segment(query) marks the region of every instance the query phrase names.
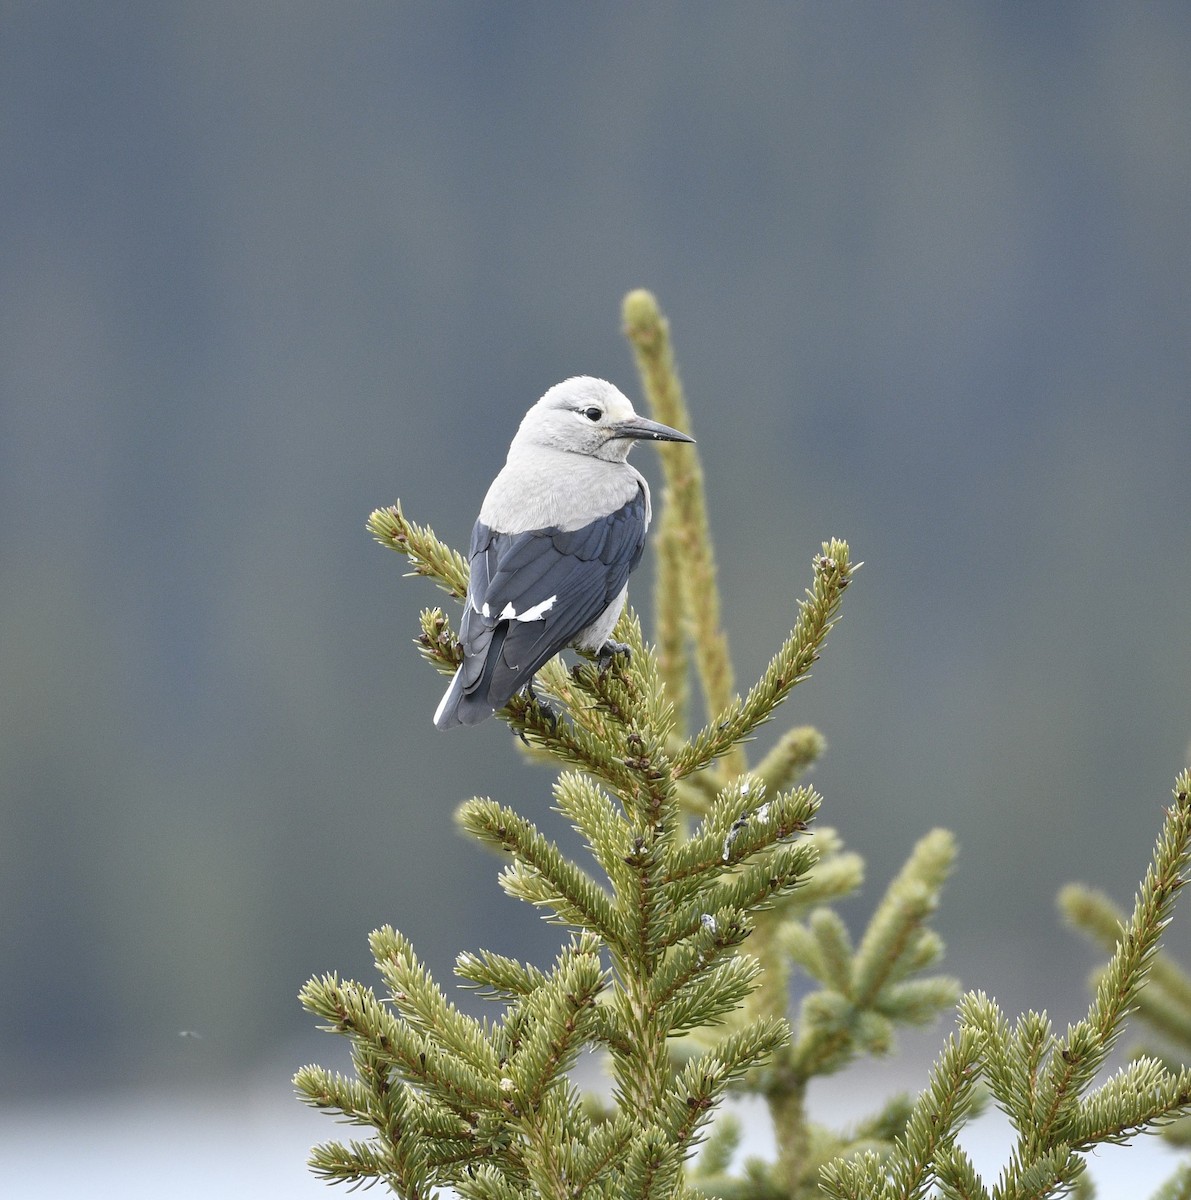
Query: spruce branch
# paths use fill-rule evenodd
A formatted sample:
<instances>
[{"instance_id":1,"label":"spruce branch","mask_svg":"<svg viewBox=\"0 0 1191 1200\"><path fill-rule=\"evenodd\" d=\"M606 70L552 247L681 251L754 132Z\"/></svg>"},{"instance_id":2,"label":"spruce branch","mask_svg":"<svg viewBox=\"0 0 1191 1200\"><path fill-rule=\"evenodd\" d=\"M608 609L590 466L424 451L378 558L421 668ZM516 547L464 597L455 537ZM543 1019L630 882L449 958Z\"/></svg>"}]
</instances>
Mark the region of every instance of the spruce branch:
<instances>
[{"instance_id":1,"label":"spruce branch","mask_svg":"<svg viewBox=\"0 0 1191 1200\"><path fill-rule=\"evenodd\" d=\"M681 1175L681 1159L677 1148L670 1144L664 1132L654 1127L646 1127L633 1141L629 1148L623 1182L618 1195L627 1200L664 1200L675 1195Z\"/></svg>"},{"instance_id":2,"label":"spruce branch","mask_svg":"<svg viewBox=\"0 0 1191 1200\"><path fill-rule=\"evenodd\" d=\"M813 949L803 963L816 979L831 989L843 995L848 995L852 989L854 949L844 921L834 910L821 909L813 913L808 923L810 936L813 940Z\"/></svg>"},{"instance_id":3,"label":"spruce branch","mask_svg":"<svg viewBox=\"0 0 1191 1200\"><path fill-rule=\"evenodd\" d=\"M345 1121L359 1125L370 1125L372 1115L372 1094L359 1079L350 1078L314 1065L306 1065L297 1071L293 1082L301 1100L313 1107L340 1114Z\"/></svg>"},{"instance_id":4,"label":"spruce branch","mask_svg":"<svg viewBox=\"0 0 1191 1200\"><path fill-rule=\"evenodd\" d=\"M531 745L566 764L590 772L619 796L632 795L636 789L636 780L624 757L616 753L616 747L588 730L587 723L553 719L522 693L513 697L502 713L515 733L526 738ZM556 688L547 681L547 690L553 695L570 693L562 687ZM548 674L549 666L538 675L539 681Z\"/></svg>"},{"instance_id":5,"label":"spruce branch","mask_svg":"<svg viewBox=\"0 0 1191 1200\"><path fill-rule=\"evenodd\" d=\"M799 726L786 731L752 771L761 784L773 792L779 791L793 783L822 756L826 748L826 741L818 730L810 726Z\"/></svg>"},{"instance_id":6,"label":"spruce branch","mask_svg":"<svg viewBox=\"0 0 1191 1200\"><path fill-rule=\"evenodd\" d=\"M989 1192L970 1159L961 1147L952 1143L940 1147L935 1153L935 1173L942 1200L989 1200Z\"/></svg>"},{"instance_id":7,"label":"spruce branch","mask_svg":"<svg viewBox=\"0 0 1191 1200\"><path fill-rule=\"evenodd\" d=\"M742 920L734 923L711 920L700 924L692 936L674 945L665 952L650 980L648 1003L651 1009L661 1011L704 981L708 972L722 965L722 960L744 942L751 929ZM687 1026L672 1012L663 1018L663 1023L668 1030L679 1033ZM740 970L753 974L758 966L753 959L735 958L730 960Z\"/></svg>"},{"instance_id":8,"label":"spruce branch","mask_svg":"<svg viewBox=\"0 0 1191 1200\"><path fill-rule=\"evenodd\" d=\"M1139 1017L1187 1058L1191 1058L1191 977L1165 953L1160 953L1153 960L1147 985L1136 998ZM1068 921L1103 949L1114 951L1125 925L1126 917L1103 892L1077 884L1069 884L1059 892L1059 905Z\"/></svg>"},{"instance_id":9,"label":"spruce branch","mask_svg":"<svg viewBox=\"0 0 1191 1200\"><path fill-rule=\"evenodd\" d=\"M461 1013L446 997L418 960L408 939L390 926L385 926L371 933L370 946L376 963L397 1009L410 1027L436 1039L447 1049L481 1072L493 1073L498 1069L498 1054L486 1029L477 1021Z\"/></svg>"},{"instance_id":10,"label":"spruce branch","mask_svg":"<svg viewBox=\"0 0 1191 1200\"><path fill-rule=\"evenodd\" d=\"M666 878L676 901L690 892L707 889L713 881L739 863L763 850L805 832L819 807L822 798L810 788L801 788L766 801L764 789L751 789L747 775L725 788L692 835L672 849L666 861ZM813 840L804 845L814 846Z\"/></svg>"},{"instance_id":11,"label":"spruce branch","mask_svg":"<svg viewBox=\"0 0 1191 1200\"><path fill-rule=\"evenodd\" d=\"M665 445L660 447L665 480L663 503L667 515L664 533L672 543L665 553L671 564L666 582L682 595L707 712L721 712L730 702L733 690L733 674L726 634L721 624L721 604L699 457ZM641 289L630 292L623 302L623 330L634 351L645 396L654 418L679 429L690 429L690 420L675 362L668 324L653 294ZM672 680L684 669L684 658L673 652L678 633L672 600L663 598L657 616L668 623L662 641L671 648L667 679ZM743 754L734 754L726 765L733 774L744 769Z\"/></svg>"},{"instance_id":12,"label":"spruce branch","mask_svg":"<svg viewBox=\"0 0 1191 1200\"><path fill-rule=\"evenodd\" d=\"M800 603L798 619L793 630L760 679L743 700L737 697L724 706L675 759L674 770L677 778L693 773L726 754L772 716L774 710L794 686L806 678L835 619L843 593L850 581L855 568L850 561L847 543L834 540L823 544L822 553L814 559L815 576L813 588Z\"/></svg>"},{"instance_id":13,"label":"spruce branch","mask_svg":"<svg viewBox=\"0 0 1191 1200\"><path fill-rule=\"evenodd\" d=\"M462 651L457 638L442 608L423 609L420 615L421 634L413 641L422 657L443 674L450 675L454 673L462 659Z\"/></svg>"},{"instance_id":14,"label":"spruce branch","mask_svg":"<svg viewBox=\"0 0 1191 1200\"><path fill-rule=\"evenodd\" d=\"M552 908L560 921L597 932L605 942L616 944L620 938L617 917L606 893L576 865L564 857L555 844L539 832L534 825L512 810L489 800L476 798L463 804L456 817L462 829L492 848L513 854L514 860L502 873L501 882L506 891L539 906Z\"/></svg>"},{"instance_id":15,"label":"spruce branch","mask_svg":"<svg viewBox=\"0 0 1191 1200\"><path fill-rule=\"evenodd\" d=\"M674 712L676 722L684 724L688 701L689 659L686 640L685 579L686 565L676 511L667 503L663 508L654 536L657 562L654 592L654 607L658 642L656 650L657 669Z\"/></svg>"},{"instance_id":16,"label":"spruce branch","mask_svg":"<svg viewBox=\"0 0 1191 1200\"><path fill-rule=\"evenodd\" d=\"M1120 1031L1122 1019L1132 1008L1157 954L1161 935L1170 921L1176 898L1186 884L1186 873L1191 851L1191 772L1184 772L1175 784L1175 802L1167 812L1167 818L1135 902L1134 909L1099 985L1089 1019L1106 1055Z\"/></svg>"},{"instance_id":17,"label":"spruce branch","mask_svg":"<svg viewBox=\"0 0 1191 1200\"><path fill-rule=\"evenodd\" d=\"M738 1007L754 989L762 968L755 958L748 957L731 957L709 969L700 962L698 977L691 971L679 986L667 988L667 994L655 1003L656 1021L671 1034L680 1034L696 1028L704 1028L717 1023Z\"/></svg>"},{"instance_id":18,"label":"spruce branch","mask_svg":"<svg viewBox=\"0 0 1191 1200\"><path fill-rule=\"evenodd\" d=\"M454 1185L454 1190L465 1200L532 1200L532 1192L527 1188L517 1187L510 1183L507 1177L494 1167L484 1164L470 1171L465 1177Z\"/></svg>"},{"instance_id":19,"label":"spruce branch","mask_svg":"<svg viewBox=\"0 0 1191 1200\"><path fill-rule=\"evenodd\" d=\"M664 1109L661 1122L670 1140L685 1157L695 1147L700 1133L712 1115L712 1110L729 1084L771 1056L775 1050L788 1041L789 1030L786 1022L760 1020L718 1041L711 1050L691 1061L681 1073Z\"/></svg>"},{"instance_id":20,"label":"spruce branch","mask_svg":"<svg viewBox=\"0 0 1191 1200\"><path fill-rule=\"evenodd\" d=\"M905 1129L886 1159L871 1151L852 1159L837 1159L824 1167L819 1176L824 1193L839 1200L922 1200L937 1175L936 1164L942 1154L952 1169L957 1165L953 1152L957 1132L973 1107L978 1070L979 1043L975 1033L962 1027L949 1038L932 1070L927 1088L921 1093L910 1112Z\"/></svg>"},{"instance_id":21,"label":"spruce branch","mask_svg":"<svg viewBox=\"0 0 1191 1200\"><path fill-rule=\"evenodd\" d=\"M892 882L868 927L856 953L850 995L858 1007L871 1007L883 987L926 965L919 950L925 938L933 952L938 943L923 926L936 909L940 892L953 864L956 850L953 837L945 830L936 829L919 841L905 865Z\"/></svg>"},{"instance_id":22,"label":"spruce branch","mask_svg":"<svg viewBox=\"0 0 1191 1200\"><path fill-rule=\"evenodd\" d=\"M313 1147L309 1159L309 1166L312 1172L329 1183L347 1183L350 1188L367 1187L382 1179L394 1194L413 1200L430 1200L434 1186L419 1163L405 1161L394 1163L389 1154L375 1143L352 1140L346 1143L323 1143Z\"/></svg>"},{"instance_id":23,"label":"spruce branch","mask_svg":"<svg viewBox=\"0 0 1191 1200\"><path fill-rule=\"evenodd\" d=\"M456 959L455 974L471 987L485 990L490 998L514 999L527 996L545 983L546 975L538 968L486 950L473 952L460 952Z\"/></svg>"},{"instance_id":24,"label":"spruce branch","mask_svg":"<svg viewBox=\"0 0 1191 1200\"><path fill-rule=\"evenodd\" d=\"M605 982L605 975L594 945L581 946L568 955L546 983L528 998L525 1010L525 1034L504 1067L506 1079L513 1083L507 1094L524 1112L536 1109L548 1089L570 1069L584 1042L589 1040L592 1010Z\"/></svg>"},{"instance_id":25,"label":"spruce branch","mask_svg":"<svg viewBox=\"0 0 1191 1200\"><path fill-rule=\"evenodd\" d=\"M1083 1102L1073 1123L1071 1140L1074 1145L1090 1147L1102 1144L1126 1144L1138 1133L1163 1126L1191 1104L1191 1071L1185 1070L1174 1075L1156 1059L1141 1057L1129 1063Z\"/></svg>"},{"instance_id":26,"label":"spruce branch","mask_svg":"<svg viewBox=\"0 0 1191 1200\"><path fill-rule=\"evenodd\" d=\"M411 574L428 577L457 599L462 599L466 593L469 571L467 560L457 551L451 549L438 539L430 528L408 521L399 502L394 506L373 510L366 525L378 543L406 556L412 568Z\"/></svg>"},{"instance_id":27,"label":"spruce branch","mask_svg":"<svg viewBox=\"0 0 1191 1200\"><path fill-rule=\"evenodd\" d=\"M630 869L627 860L631 853L631 829L607 793L593 780L579 772L567 771L560 775L554 787L555 808L571 820L574 827L591 847L612 886L622 890L630 885Z\"/></svg>"},{"instance_id":28,"label":"spruce branch","mask_svg":"<svg viewBox=\"0 0 1191 1200\"><path fill-rule=\"evenodd\" d=\"M897 1140L891 1177L890 1200L915 1200L924 1193L923 1183L941 1151L953 1152L955 1137L964 1120L972 1111L975 1101L977 1045L975 1041L962 1030L950 1038L931 1075L927 1088L915 1104L907 1120L905 1133Z\"/></svg>"},{"instance_id":29,"label":"spruce branch","mask_svg":"<svg viewBox=\"0 0 1191 1200\"><path fill-rule=\"evenodd\" d=\"M626 1116L621 1114L593 1129L586 1145L572 1145L567 1178L575 1196L584 1196L597 1180L606 1178L614 1172L616 1164L623 1160L634 1131L633 1122Z\"/></svg>"},{"instance_id":30,"label":"spruce branch","mask_svg":"<svg viewBox=\"0 0 1191 1200\"><path fill-rule=\"evenodd\" d=\"M814 847L807 843L778 845L756 861L750 861L708 889L703 902L676 914L669 940L674 941L689 935L710 919L714 922L766 907L773 898L783 896L798 887L813 868L816 855Z\"/></svg>"},{"instance_id":31,"label":"spruce branch","mask_svg":"<svg viewBox=\"0 0 1191 1200\"><path fill-rule=\"evenodd\" d=\"M1135 1002L1139 1019L1159 1041L1162 1050L1142 1055L1139 1061L1159 1061L1164 1068L1163 1081L1168 1088L1176 1078L1181 1078L1187 1069L1176 1060L1191 1060L1191 977L1163 951L1152 958L1146 986L1137 994ZM1078 884L1070 884L1059 892L1059 905L1068 921L1103 949L1115 950L1126 931L1126 917L1103 892ZM1173 1124L1154 1119L1163 1125L1161 1132L1172 1145L1191 1145L1191 1120L1184 1118ZM1098 994L1105 981L1107 968L1095 973L1093 987ZM1177 790L1187 781L1181 777Z\"/></svg>"},{"instance_id":32,"label":"spruce branch","mask_svg":"<svg viewBox=\"0 0 1191 1200\"><path fill-rule=\"evenodd\" d=\"M1191 1109L1191 1069L1173 1072L1153 1057L1137 1058L1095 1089L1092 1085L1136 1004L1158 952L1160 938L1191 867L1191 777L1185 772L1176 783L1175 795L1128 921L1119 925L1113 954L1100 979L1087 1016L1059 1036L1043 1013L1028 1012L1012 1025L993 1001L979 992L965 996L959 1006L959 1029L935 1071L929 1097L920 1099L893 1151L884 1162L874 1154L830 1163L821 1174L828 1194L841 1197L921 1197L935 1183L945 1196L988 1196L993 1200L1034 1200L1067 1194L1082 1179L1087 1154L1099 1145L1124 1143L1140 1133L1157 1129ZM970 1090L981 1077L1018 1132L1010 1157L992 1189L987 1189L953 1141L970 1107ZM1102 907L1092 914L1102 933L1107 925ZM943 854L936 856L936 872L942 871ZM835 1001L835 1021L845 1016ZM956 1104L939 1103L951 1094Z\"/></svg>"},{"instance_id":33,"label":"spruce branch","mask_svg":"<svg viewBox=\"0 0 1191 1200\"><path fill-rule=\"evenodd\" d=\"M332 974L308 982L299 995L307 1010L331 1022L324 1028L348 1035L356 1051L368 1051L374 1062L394 1067L408 1080L426 1088L437 1099L460 1112L471 1112L479 1108L500 1108L501 1097L498 1083L448 1052L434 1037L420 1032L399 1019L377 1000L371 990L353 981L342 981Z\"/></svg>"},{"instance_id":34,"label":"spruce branch","mask_svg":"<svg viewBox=\"0 0 1191 1200\"><path fill-rule=\"evenodd\" d=\"M830 910L816 910L804 930L792 923L783 932L783 943L799 963L824 986L804 999L789 1062L792 1077L805 1083L813 1075L836 1072L863 1050L883 1055L891 1047L891 1020L916 1025L931 1020L956 1001L959 986L945 977L908 980L938 960L942 941L925 924L937 907L939 894L955 857L954 841L946 831L936 830L921 839L879 903L856 950L840 918Z\"/></svg>"}]
</instances>

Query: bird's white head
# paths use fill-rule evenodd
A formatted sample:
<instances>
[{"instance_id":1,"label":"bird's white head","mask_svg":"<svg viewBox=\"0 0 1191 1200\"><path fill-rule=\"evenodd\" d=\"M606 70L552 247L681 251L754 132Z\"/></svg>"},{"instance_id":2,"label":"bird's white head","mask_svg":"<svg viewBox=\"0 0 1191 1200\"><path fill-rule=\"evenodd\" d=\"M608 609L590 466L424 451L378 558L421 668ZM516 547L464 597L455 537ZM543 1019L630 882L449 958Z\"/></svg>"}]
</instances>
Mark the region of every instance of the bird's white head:
<instances>
[{"instance_id":1,"label":"bird's white head","mask_svg":"<svg viewBox=\"0 0 1191 1200\"><path fill-rule=\"evenodd\" d=\"M663 424L638 416L629 400L614 385L595 377L581 376L568 379L549 389L524 417L513 442L513 448L546 447L614 462L623 462L636 440L693 442L693 438Z\"/></svg>"}]
</instances>

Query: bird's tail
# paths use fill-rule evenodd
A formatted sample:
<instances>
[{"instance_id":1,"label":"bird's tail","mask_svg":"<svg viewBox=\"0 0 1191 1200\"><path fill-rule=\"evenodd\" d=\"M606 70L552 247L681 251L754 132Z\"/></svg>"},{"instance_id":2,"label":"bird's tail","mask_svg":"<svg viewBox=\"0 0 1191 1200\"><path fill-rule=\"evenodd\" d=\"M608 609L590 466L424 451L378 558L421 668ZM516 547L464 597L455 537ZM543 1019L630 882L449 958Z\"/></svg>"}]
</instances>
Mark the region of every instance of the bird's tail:
<instances>
[{"instance_id":1,"label":"bird's tail","mask_svg":"<svg viewBox=\"0 0 1191 1200\"><path fill-rule=\"evenodd\" d=\"M480 688L470 693L465 691L462 665L457 671L434 714L434 726L441 730L477 724L491 716L495 710L487 699L487 688Z\"/></svg>"}]
</instances>

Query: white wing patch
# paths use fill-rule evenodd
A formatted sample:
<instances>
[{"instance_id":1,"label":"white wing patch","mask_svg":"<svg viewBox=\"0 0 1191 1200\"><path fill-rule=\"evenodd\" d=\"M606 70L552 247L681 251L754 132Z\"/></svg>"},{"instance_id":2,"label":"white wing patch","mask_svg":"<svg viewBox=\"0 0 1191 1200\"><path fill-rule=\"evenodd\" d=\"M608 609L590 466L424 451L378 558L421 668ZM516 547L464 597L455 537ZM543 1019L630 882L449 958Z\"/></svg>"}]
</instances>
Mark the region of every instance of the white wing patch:
<instances>
[{"instance_id":1,"label":"white wing patch","mask_svg":"<svg viewBox=\"0 0 1191 1200\"><path fill-rule=\"evenodd\" d=\"M524 622L541 620L547 612L551 610L557 599L557 594L550 596L545 600L521 613L516 619Z\"/></svg>"},{"instance_id":2,"label":"white wing patch","mask_svg":"<svg viewBox=\"0 0 1191 1200\"><path fill-rule=\"evenodd\" d=\"M541 620L547 612L551 610L558 598L556 594L518 614L512 603L508 602L498 616L497 620L516 620L520 622L528 622ZM483 615L487 618L488 614L486 610Z\"/></svg>"}]
</instances>

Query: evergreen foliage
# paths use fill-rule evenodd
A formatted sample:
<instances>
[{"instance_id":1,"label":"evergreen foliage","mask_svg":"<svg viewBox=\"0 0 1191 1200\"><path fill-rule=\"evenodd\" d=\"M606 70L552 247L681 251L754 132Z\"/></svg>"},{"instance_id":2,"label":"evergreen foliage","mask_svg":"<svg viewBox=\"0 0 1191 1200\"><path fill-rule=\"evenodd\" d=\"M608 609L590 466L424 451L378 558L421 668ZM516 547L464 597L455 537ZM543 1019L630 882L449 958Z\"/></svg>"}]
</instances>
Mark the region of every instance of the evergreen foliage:
<instances>
[{"instance_id":1,"label":"evergreen foliage","mask_svg":"<svg viewBox=\"0 0 1191 1200\"><path fill-rule=\"evenodd\" d=\"M1012 1025L994 1002L982 993L968 993L959 1004L958 1028L933 1070L930 1085L916 1103L904 1133L884 1160L870 1151L852 1160L832 1162L823 1172L824 1190L838 1200L908 1200L923 1196L936 1184L941 1196L1006 1200L1065 1195L1081 1180L1088 1153L1099 1145L1125 1143L1138 1133L1165 1125L1191 1108L1191 1069L1172 1070L1153 1057L1138 1057L1096 1088L1092 1085L1124 1027L1125 1018L1141 1003L1157 957L1159 942L1191 863L1191 773L1183 772L1176 784L1175 794L1129 920L1117 923L1110 962L1100 975L1089 1014L1060 1036L1043 1013L1028 1012ZM983 1082L1018 1134L1010 1159L992 1188L983 1183L956 1139L969 1112L978 1082ZM1178 1195L1183 1170L1161 1193Z\"/></svg>"},{"instance_id":2,"label":"evergreen foliage","mask_svg":"<svg viewBox=\"0 0 1191 1200\"><path fill-rule=\"evenodd\" d=\"M1178 1074L1191 1059L1191 976L1165 952L1159 952L1153 959L1146 987L1136 997L1135 1005L1138 1017L1153 1039L1153 1044L1145 1043L1132 1053L1137 1061L1157 1061L1171 1074ZM1070 884L1059 893L1059 905L1068 921L1098 946L1112 950L1126 927L1126 917L1102 891L1081 884ZM1171 1144L1191 1147L1191 1119L1182 1118L1164 1126L1160 1132ZM1191 1169L1185 1167L1160 1195L1191 1198ZM1098 970L1091 981L1094 991L1101 987L1104 971Z\"/></svg>"},{"instance_id":3,"label":"evergreen foliage","mask_svg":"<svg viewBox=\"0 0 1191 1200\"><path fill-rule=\"evenodd\" d=\"M831 904L859 888L864 866L829 827L811 828L822 798L800 778L825 749L817 730L793 727L750 769L747 744L817 660L856 569L845 541L824 542L789 635L748 693L737 695L720 605L700 466L691 448L661 443L665 484L652 541L657 554L656 651L646 645L636 613L626 608L614 636L632 649L605 670L584 656L572 670L555 658L535 681L562 719L520 694L501 713L529 756L559 765L552 805L580 834L591 862L574 862L526 816L490 798L468 800L457 813L465 833L507 858L500 885L568 930L555 962L547 969L479 949L458 955L456 976L492 1002L494 1015L479 1021L453 1005L396 929L374 931L370 945L385 992L330 974L311 980L300 993L304 1006L351 1045L353 1076L307 1065L294 1078L303 1100L367 1131L362 1138L316 1146L310 1167L329 1182L383 1185L411 1200L447 1187L472 1200L584 1197L923 1198L1057 1196L1078 1182L1088 1150L1169 1121L1191 1105L1191 1075L1139 1058L1096 1089L1092 1084L1149 974L1167 972L1154 954L1191 857L1191 814L1184 775L1135 908L1119 937L1087 1018L1059 1037L1044 1016L1030 1013L1011 1024L992 1001L932 972L944 948L929 924L956 853L951 835L938 829L922 838L855 940ZM895 1096L848 1132L827 1130L807 1117L807 1084L864 1056L890 1053L897 1027L930 1022L959 1000L959 1020L919 1097ZM623 316L652 416L679 429L691 428L665 322L651 294L628 295ZM466 594L467 561L396 506L372 513L370 532L458 601ZM997 1185L986 1188L956 1139L985 1089L1011 1117L1019 1139ZM731 1087L765 1097L772 1120L778 1155L733 1173L742 1127L716 1108ZM418 650L442 674L453 674L461 656L452 621L440 607L422 613ZM602 1051L612 1080L606 1097L580 1096L569 1074L581 1050ZM1176 993L1185 1029L1191 1030L1191 984L1185 980ZM1162 1195L1184 1196L1191 1178L1185 1172ZM795 974L803 994L795 1013L789 1010Z\"/></svg>"}]
</instances>

